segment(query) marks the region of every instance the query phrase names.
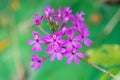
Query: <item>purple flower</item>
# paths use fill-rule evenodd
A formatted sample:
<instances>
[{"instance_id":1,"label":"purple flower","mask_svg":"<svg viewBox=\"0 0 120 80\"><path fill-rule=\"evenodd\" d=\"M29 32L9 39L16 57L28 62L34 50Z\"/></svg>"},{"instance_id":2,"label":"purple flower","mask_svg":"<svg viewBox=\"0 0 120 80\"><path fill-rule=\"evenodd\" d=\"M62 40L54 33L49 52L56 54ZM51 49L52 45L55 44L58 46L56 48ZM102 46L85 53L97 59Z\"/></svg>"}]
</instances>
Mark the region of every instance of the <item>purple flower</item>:
<instances>
[{"instance_id":1,"label":"purple flower","mask_svg":"<svg viewBox=\"0 0 120 80\"><path fill-rule=\"evenodd\" d=\"M44 42L48 43L46 50L47 53L51 54L50 62L51 60L51 62L54 61L55 57L56 57L56 55L58 60L62 60L62 56L60 52L60 47L65 45L67 42L67 41L61 39L62 35L62 32L60 31L58 32L48 36L43 37Z\"/></svg>"},{"instance_id":2,"label":"purple flower","mask_svg":"<svg viewBox=\"0 0 120 80\"><path fill-rule=\"evenodd\" d=\"M44 62L44 57L40 57L40 59L37 55L33 54L35 55L32 55L31 61L32 63L31 67L35 70L40 69L42 65L43 60Z\"/></svg>"},{"instance_id":3,"label":"purple flower","mask_svg":"<svg viewBox=\"0 0 120 80\"><path fill-rule=\"evenodd\" d=\"M65 25L62 29L62 33L65 34L67 33L68 29Z\"/></svg>"},{"instance_id":4,"label":"purple flower","mask_svg":"<svg viewBox=\"0 0 120 80\"><path fill-rule=\"evenodd\" d=\"M73 26L74 29L78 31L82 29L83 28L87 28L87 26L83 23L84 19L83 15L86 13L84 13L81 11L81 12L76 14L76 18L75 16L72 20Z\"/></svg>"},{"instance_id":5,"label":"purple flower","mask_svg":"<svg viewBox=\"0 0 120 80\"><path fill-rule=\"evenodd\" d=\"M79 32L83 31L82 30L87 28L87 25L83 23L76 19L76 20L73 21L73 29Z\"/></svg>"},{"instance_id":6,"label":"purple flower","mask_svg":"<svg viewBox=\"0 0 120 80\"><path fill-rule=\"evenodd\" d=\"M32 28L34 26L38 26L41 31L46 34L42 39L38 32L34 31L32 33L34 40L28 40L26 44L33 45L32 50L32 52L39 51L37 52L41 52L42 49L41 44L42 43L47 45L45 52L49 54L48 55L46 58L40 57L40 58L36 55L32 55L31 62L32 60L32 64L31 67L36 70L40 68L42 66L42 62L48 59L50 59L50 62L52 62L56 59L60 61L61 61L63 57L68 57L68 60L66 62L67 64L71 64L73 59L75 63L78 64L80 63L79 58L84 58L86 57L85 54L78 52L77 53L78 49L82 48L82 40L86 46L90 46L92 42L93 41L88 38L89 34L90 36L90 30L89 32L88 28L86 24L84 24L84 16L85 14L82 10L80 13L72 14L72 9L71 11L70 7L65 7L64 9L60 8L55 12L54 13L54 9L49 6L47 6L44 11L44 13L43 15L39 17L38 14L35 14L33 20L34 20L34 24L29 27ZM46 20L50 30L52 31L49 33L48 33L43 29L38 25L40 25L43 20ZM69 25L70 22L70 27ZM67 40L64 40L65 39Z\"/></svg>"},{"instance_id":7,"label":"purple flower","mask_svg":"<svg viewBox=\"0 0 120 80\"><path fill-rule=\"evenodd\" d=\"M60 31L58 32L57 32L51 35L43 37L44 42L49 43L48 46L52 44L57 44L58 46L56 47L60 48L60 46L64 46L65 45L67 41L65 40L63 40L61 39L63 35L61 31Z\"/></svg>"},{"instance_id":8,"label":"purple flower","mask_svg":"<svg viewBox=\"0 0 120 80\"><path fill-rule=\"evenodd\" d=\"M71 11L70 7L67 7L64 9L63 18L64 23L66 23L70 20L69 19L73 18L73 15L71 14L72 10Z\"/></svg>"},{"instance_id":9,"label":"purple flower","mask_svg":"<svg viewBox=\"0 0 120 80\"><path fill-rule=\"evenodd\" d=\"M90 35L90 31L88 29L84 29L80 31L80 35L79 39L84 41L84 44L89 47L91 45L92 41L93 40L91 40L86 37Z\"/></svg>"},{"instance_id":10,"label":"purple flower","mask_svg":"<svg viewBox=\"0 0 120 80\"><path fill-rule=\"evenodd\" d=\"M81 22L80 24L78 20L74 20L72 21L73 23L73 29L76 30L80 29L81 25L80 27Z\"/></svg>"},{"instance_id":11,"label":"purple flower","mask_svg":"<svg viewBox=\"0 0 120 80\"><path fill-rule=\"evenodd\" d=\"M57 43L53 43L52 45L52 43L48 45L46 51L48 53L51 55L50 60L50 62L54 61L54 60L56 56L59 61L62 60L62 54L60 53L60 49L58 44Z\"/></svg>"},{"instance_id":12,"label":"purple flower","mask_svg":"<svg viewBox=\"0 0 120 80\"><path fill-rule=\"evenodd\" d=\"M70 51L67 51L66 54L63 55L69 57L67 61L67 64L71 64L71 63L73 59L76 64L77 64L81 63L79 62L79 58L85 58L85 54L78 52L77 53L77 49L75 48Z\"/></svg>"},{"instance_id":13,"label":"purple flower","mask_svg":"<svg viewBox=\"0 0 120 80\"><path fill-rule=\"evenodd\" d=\"M70 51L65 48L61 48L61 52L62 56L66 56L68 53Z\"/></svg>"},{"instance_id":14,"label":"purple flower","mask_svg":"<svg viewBox=\"0 0 120 80\"><path fill-rule=\"evenodd\" d=\"M49 6L48 5L44 11L46 15L46 18L49 18L50 16L54 11L54 9Z\"/></svg>"},{"instance_id":15,"label":"purple flower","mask_svg":"<svg viewBox=\"0 0 120 80\"><path fill-rule=\"evenodd\" d=\"M33 19L35 24L38 25L44 20L44 16L43 15L40 17L39 18L38 14L35 14Z\"/></svg>"},{"instance_id":16,"label":"purple flower","mask_svg":"<svg viewBox=\"0 0 120 80\"><path fill-rule=\"evenodd\" d=\"M39 53L42 49L40 45L40 43L44 43L43 42L40 38L40 36L38 32L34 31L33 30L32 34L34 38L34 40L29 40L28 39L27 44L31 45L34 44L34 46L32 48L32 52L38 51Z\"/></svg>"},{"instance_id":17,"label":"purple flower","mask_svg":"<svg viewBox=\"0 0 120 80\"><path fill-rule=\"evenodd\" d=\"M54 14L54 20L56 23L57 24L61 23L61 21L63 13L62 8L59 8L56 14Z\"/></svg>"},{"instance_id":18,"label":"purple flower","mask_svg":"<svg viewBox=\"0 0 120 80\"><path fill-rule=\"evenodd\" d=\"M84 20L83 14L84 16L85 14L82 10L81 12L76 14L77 20L79 20L79 22L83 22Z\"/></svg>"},{"instance_id":19,"label":"purple flower","mask_svg":"<svg viewBox=\"0 0 120 80\"><path fill-rule=\"evenodd\" d=\"M68 40L67 44L67 48L68 50L72 50L74 46L76 49L77 47L77 49L82 47L83 46L79 43L81 42L76 42L79 40L79 36L75 36L74 38L74 30L72 28L68 30L68 38L67 42Z\"/></svg>"},{"instance_id":20,"label":"purple flower","mask_svg":"<svg viewBox=\"0 0 120 80\"><path fill-rule=\"evenodd\" d=\"M62 12L63 14L62 8L59 8L57 12L57 14L56 14L59 19L62 17Z\"/></svg>"},{"instance_id":21,"label":"purple flower","mask_svg":"<svg viewBox=\"0 0 120 80\"><path fill-rule=\"evenodd\" d=\"M64 10L64 14L67 15L68 15L73 11L69 8L71 7L66 7Z\"/></svg>"}]
</instances>

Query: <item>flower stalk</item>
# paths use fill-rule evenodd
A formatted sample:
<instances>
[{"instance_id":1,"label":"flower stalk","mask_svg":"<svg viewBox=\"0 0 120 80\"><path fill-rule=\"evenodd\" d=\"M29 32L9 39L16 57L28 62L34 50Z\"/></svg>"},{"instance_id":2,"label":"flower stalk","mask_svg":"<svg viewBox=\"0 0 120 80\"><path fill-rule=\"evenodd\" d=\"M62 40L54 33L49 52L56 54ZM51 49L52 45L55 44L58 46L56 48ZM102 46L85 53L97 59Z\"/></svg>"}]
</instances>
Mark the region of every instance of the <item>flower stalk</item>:
<instances>
[{"instance_id":1,"label":"flower stalk","mask_svg":"<svg viewBox=\"0 0 120 80\"><path fill-rule=\"evenodd\" d=\"M110 72L106 70L103 68L99 67L99 66L88 61L84 59L82 59L82 60L91 66L95 68L104 73L108 75L112 78L116 80L120 80L120 78L117 77Z\"/></svg>"},{"instance_id":2,"label":"flower stalk","mask_svg":"<svg viewBox=\"0 0 120 80\"><path fill-rule=\"evenodd\" d=\"M49 33L44 30L41 26L38 26L38 27L44 34L49 35Z\"/></svg>"}]
</instances>

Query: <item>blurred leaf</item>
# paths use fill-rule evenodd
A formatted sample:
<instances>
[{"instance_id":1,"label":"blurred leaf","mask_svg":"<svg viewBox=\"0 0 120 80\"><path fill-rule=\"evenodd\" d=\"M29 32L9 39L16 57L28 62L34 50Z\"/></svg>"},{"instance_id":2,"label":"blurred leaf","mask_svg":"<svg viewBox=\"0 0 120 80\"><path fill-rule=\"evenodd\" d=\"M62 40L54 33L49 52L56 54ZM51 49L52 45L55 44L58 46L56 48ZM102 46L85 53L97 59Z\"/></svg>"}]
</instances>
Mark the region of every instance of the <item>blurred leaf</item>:
<instances>
[{"instance_id":1,"label":"blurred leaf","mask_svg":"<svg viewBox=\"0 0 120 80\"><path fill-rule=\"evenodd\" d=\"M114 45L103 45L102 47L95 49L91 49L87 50L87 55L89 56L88 60L93 63L100 65L107 66L120 65L120 46L118 45L112 44Z\"/></svg>"}]
</instances>

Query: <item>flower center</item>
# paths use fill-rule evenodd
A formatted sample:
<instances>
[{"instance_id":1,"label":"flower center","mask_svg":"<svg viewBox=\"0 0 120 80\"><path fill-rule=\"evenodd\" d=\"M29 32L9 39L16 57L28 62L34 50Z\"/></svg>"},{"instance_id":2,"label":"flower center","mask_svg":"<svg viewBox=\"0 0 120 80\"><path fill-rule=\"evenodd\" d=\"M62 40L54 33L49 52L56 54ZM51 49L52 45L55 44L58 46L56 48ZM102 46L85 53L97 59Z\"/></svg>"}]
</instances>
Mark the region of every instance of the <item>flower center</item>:
<instances>
[{"instance_id":1,"label":"flower center","mask_svg":"<svg viewBox=\"0 0 120 80\"><path fill-rule=\"evenodd\" d=\"M84 35L81 35L82 39L84 39Z\"/></svg>"},{"instance_id":2,"label":"flower center","mask_svg":"<svg viewBox=\"0 0 120 80\"><path fill-rule=\"evenodd\" d=\"M38 60L38 63L41 63L41 60Z\"/></svg>"},{"instance_id":3,"label":"flower center","mask_svg":"<svg viewBox=\"0 0 120 80\"><path fill-rule=\"evenodd\" d=\"M38 38L37 40L36 38L36 42L39 42Z\"/></svg>"},{"instance_id":4,"label":"flower center","mask_svg":"<svg viewBox=\"0 0 120 80\"><path fill-rule=\"evenodd\" d=\"M36 20L37 24L39 21L37 18Z\"/></svg>"},{"instance_id":5,"label":"flower center","mask_svg":"<svg viewBox=\"0 0 120 80\"><path fill-rule=\"evenodd\" d=\"M36 33L35 38L36 39L38 39L38 35Z\"/></svg>"},{"instance_id":6,"label":"flower center","mask_svg":"<svg viewBox=\"0 0 120 80\"><path fill-rule=\"evenodd\" d=\"M72 42L72 37L71 38L70 36L69 41Z\"/></svg>"},{"instance_id":7,"label":"flower center","mask_svg":"<svg viewBox=\"0 0 120 80\"><path fill-rule=\"evenodd\" d=\"M72 54L74 55L75 54L75 50L72 50Z\"/></svg>"},{"instance_id":8,"label":"flower center","mask_svg":"<svg viewBox=\"0 0 120 80\"><path fill-rule=\"evenodd\" d=\"M55 40L56 39L56 35L53 35L53 39Z\"/></svg>"},{"instance_id":9,"label":"flower center","mask_svg":"<svg viewBox=\"0 0 120 80\"><path fill-rule=\"evenodd\" d=\"M55 49L55 46L52 46L52 49Z\"/></svg>"},{"instance_id":10,"label":"flower center","mask_svg":"<svg viewBox=\"0 0 120 80\"><path fill-rule=\"evenodd\" d=\"M61 16L60 12L58 15L58 18L62 17Z\"/></svg>"},{"instance_id":11,"label":"flower center","mask_svg":"<svg viewBox=\"0 0 120 80\"><path fill-rule=\"evenodd\" d=\"M37 33L34 38L35 38L36 42L40 42L39 41Z\"/></svg>"}]
</instances>

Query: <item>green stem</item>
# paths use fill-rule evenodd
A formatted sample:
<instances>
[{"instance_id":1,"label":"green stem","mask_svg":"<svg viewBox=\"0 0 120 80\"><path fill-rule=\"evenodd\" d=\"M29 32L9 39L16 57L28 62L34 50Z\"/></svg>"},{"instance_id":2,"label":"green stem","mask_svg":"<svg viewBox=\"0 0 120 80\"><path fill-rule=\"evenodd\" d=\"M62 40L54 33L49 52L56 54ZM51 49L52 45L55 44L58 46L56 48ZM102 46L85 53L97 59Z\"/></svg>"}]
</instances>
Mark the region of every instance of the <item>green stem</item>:
<instances>
[{"instance_id":1,"label":"green stem","mask_svg":"<svg viewBox=\"0 0 120 80\"><path fill-rule=\"evenodd\" d=\"M87 60L82 59L82 60L91 66L95 68L104 73L108 75L114 79L116 80L120 80L120 78L118 78L110 72L102 68L97 65L87 61Z\"/></svg>"},{"instance_id":2,"label":"green stem","mask_svg":"<svg viewBox=\"0 0 120 80\"><path fill-rule=\"evenodd\" d=\"M38 27L41 31L47 35L51 35L45 31L44 30L41 26L38 26Z\"/></svg>"}]
</instances>

